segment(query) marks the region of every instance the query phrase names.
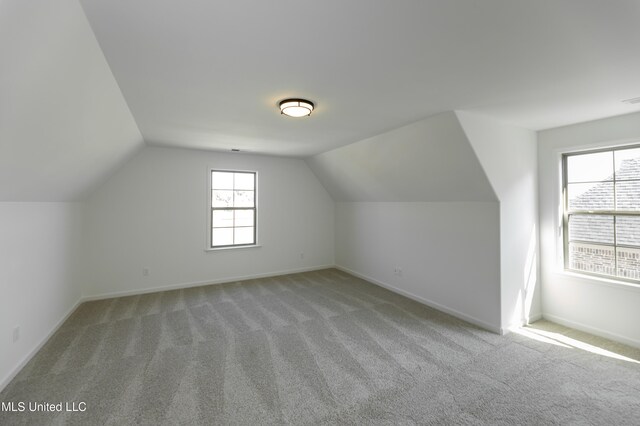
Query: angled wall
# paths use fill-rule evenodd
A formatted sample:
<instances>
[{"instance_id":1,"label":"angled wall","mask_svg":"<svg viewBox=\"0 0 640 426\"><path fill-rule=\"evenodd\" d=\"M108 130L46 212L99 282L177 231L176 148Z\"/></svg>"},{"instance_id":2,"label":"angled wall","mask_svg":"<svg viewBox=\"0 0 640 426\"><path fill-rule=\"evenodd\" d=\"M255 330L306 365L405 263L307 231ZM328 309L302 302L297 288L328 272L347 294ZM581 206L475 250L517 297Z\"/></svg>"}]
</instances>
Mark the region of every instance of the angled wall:
<instances>
[{"instance_id":1,"label":"angled wall","mask_svg":"<svg viewBox=\"0 0 640 426\"><path fill-rule=\"evenodd\" d=\"M336 264L343 269L496 332L500 332L500 275L499 206L493 190L454 113L449 112L334 150L306 159L309 165L336 201L335 232L336 238Z\"/></svg>"},{"instance_id":2,"label":"angled wall","mask_svg":"<svg viewBox=\"0 0 640 426\"><path fill-rule=\"evenodd\" d=\"M538 230L537 153L536 132L505 124L486 117L465 112L457 111L457 116L470 144L473 148L500 202L500 272L501 326L503 330L541 318L539 274L538 269Z\"/></svg>"},{"instance_id":3,"label":"angled wall","mask_svg":"<svg viewBox=\"0 0 640 426\"><path fill-rule=\"evenodd\" d=\"M0 13L0 131L0 201L64 201L77 200L143 144L143 139L97 42L81 7L77 0L62 0L53 2L42 0L2 2Z\"/></svg>"},{"instance_id":4,"label":"angled wall","mask_svg":"<svg viewBox=\"0 0 640 426\"><path fill-rule=\"evenodd\" d=\"M0 390L47 338L80 298L82 282L81 244L84 209L81 204L68 201L80 199L143 144L140 133L81 8L77 0L43 1L0 1L0 294ZM20 338L14 342L14 327L20 327Z\"/></svg>"},{"instance_id":5,"label":"angled wall","mask_svg":"<svg viewBox=\"0 0 640 426\"><path fill-rule=\"evenodd\" d=\"M370 201L381 202L444 202L467 201L497 201L496 197L490 184L454 113L449 112L437 115L374 137L317 155L308 159L308 163L335 201L352 202Z\"/></svg>"}]
</instances>

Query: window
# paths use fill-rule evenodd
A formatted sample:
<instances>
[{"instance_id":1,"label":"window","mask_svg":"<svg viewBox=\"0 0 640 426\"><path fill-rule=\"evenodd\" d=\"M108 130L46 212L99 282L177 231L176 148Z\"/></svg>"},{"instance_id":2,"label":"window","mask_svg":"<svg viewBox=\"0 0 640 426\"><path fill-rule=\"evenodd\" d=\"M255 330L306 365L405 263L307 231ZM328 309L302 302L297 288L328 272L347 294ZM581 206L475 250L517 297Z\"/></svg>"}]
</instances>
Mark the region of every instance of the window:
<instances>
[{"instance_id":1,"label":"window","mask_svg":"<svg viewBox=\"0 0 640 426\"><path fill-rule=\"evenodd\" d=\"M563 179L564 213L563 221L564 239L565 269L584 273L615 277L625 280L640 281L640 147L636 146L567 154L563 155Z\"/></svg>"},{"instance_id":2,"label":"window","mask_svg":"<svg viewBox=\"0 0 640 426\"><path fill-rule=\"evenodd\" d=\"M256 245L256 172L217 170L211 170L211 241L210 248L230 247Z\"/></svg>"}]
</instances>

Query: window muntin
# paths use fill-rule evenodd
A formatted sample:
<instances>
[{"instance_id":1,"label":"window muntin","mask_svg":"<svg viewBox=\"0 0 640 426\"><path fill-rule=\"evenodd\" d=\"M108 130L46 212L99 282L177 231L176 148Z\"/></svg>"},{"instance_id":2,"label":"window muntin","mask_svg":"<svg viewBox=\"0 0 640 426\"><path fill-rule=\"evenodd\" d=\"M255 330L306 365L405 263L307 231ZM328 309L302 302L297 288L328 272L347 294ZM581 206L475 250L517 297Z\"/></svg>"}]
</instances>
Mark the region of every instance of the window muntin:
<instances>
[{"instance_id":1,"label":"window muntin","mask_svg":"<svg viewBox=\"0 0 640 426\"><path fill-rule=\"evenodd\" d=\"M256 220L257 216L256 201L256 172L220 170L211 170L211 204L210 229L211 235L210 248L217 248L241 246L256 245Z\"/></svg>"},{"instance_id":2,"label":"window muntin","mask_svg":"<svg viewBox=\"0 0 640 426\"><path fill-rule=\"evenodd\" d=\"M588 152L563 154L563 184L564 206L563 224L565 269L582 273L601 275L636 282L640 281L640 146L608 149Z\"/></svg>"}]
</instances>

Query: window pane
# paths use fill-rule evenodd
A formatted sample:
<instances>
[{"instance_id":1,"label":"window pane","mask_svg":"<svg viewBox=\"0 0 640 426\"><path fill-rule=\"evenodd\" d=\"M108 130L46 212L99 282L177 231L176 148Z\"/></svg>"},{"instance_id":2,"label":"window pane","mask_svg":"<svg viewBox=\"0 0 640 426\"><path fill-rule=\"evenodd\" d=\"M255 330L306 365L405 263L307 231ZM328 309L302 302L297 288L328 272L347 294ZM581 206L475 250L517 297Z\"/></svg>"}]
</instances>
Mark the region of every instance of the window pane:
<instances>
[{"instance_id":1,"label":"window pane","mask_svg":"<svg viewBox=\"0 0 640 426\"><path fill-rule=\"evenodd\" d=\"M602 243L606 243L613 244L614 240L614 235L613 216L607 215L571 215L569 219L569 241L578 241Z\"/></svg>"},{"instance_id":2,"label":"window pane","mask_svg":"<svg viewBox=\"0 0 640 426\"><path fill-rule=\"evenodd\" d=\"M615 275L615 263L614 248L610 246L602 246L593 244L577 243L573 242L569 244L569 266L571 269L595 273L610 275Z\"/></svg>"},{"instance_id":3,"label":"window pane","mask_svg":"<svg viewBox=\"0 0 640 426\"><path fill-rule=\"evenodd\" d=\"M235 173L235 182L234 189L239 190L255 190L255 185L254 180L255 174L253 173Z\"/></svg>"},{"instance_id":4,"label":"window pane","mask_svg":"<svg viewBox=\"0 0 640 426\"><path fill-rule=\"evenodd\" d=\"M235 226L254 226L254 210L235 210Z\"/></svg>"},{"instance_id":5,"label":"window pane","mask_svg":"<svg viewBox=\"0 0 640 426\"><path fill-rule=\"evenodd\" d=\"M214 171L212 174L212 189L226 189L230 190L233 189L233 180L234 172L218 172Z\"/></svg>"},{"instance_id":6,"label":"window pane","mask_svg":"<svg viewBox=\"0 0 640 426\"><path fill-rule=\"evenodd\" d=\"M212 190L212 207L233 207L233 191L225 190Z\"/></svg>"},{"instance_id":7,"label":"window pane","mask_svg":"<svg viewBox=\"0 0 640 426\"><path fill-rule=\"evenodd\" d=\"M616 173L616 180L640 179L640 148L633 149L627 149L616 151L614 152Z\"/></svg>"},{"instance_id":8,"label":"window pane","mask_svg":"<svg viewBox=\"0 0 640 426\"><path fill-rule=\"evenodd\" d=\"M640 246L640 217L624 216L616 216L616 242L620 245L627 245Z\"/></svg>"},{"instance_id":9,"label":"window pane","mask_svg":"<svg viewBox=\"0 0 640 426\"><path fill-rule=\"evenodd\" d=\"M255 208L256 188L256 172L251 172L211 170L211 239L213 247L255 244L256 214Z\"/></svg>"},{"instance_id":10,"label":"window pane","mask_svg":"<svg viewBox=\"0 0 640 426\"><path fill-rule=\"evenodd\" d=\"M254 191L235 191L235 207L254 207Z\"/></svg>"},{"instance_id":11,"label":"window pane","mask_svg":"<svg viewBox=\"0 0 640 426\"><path fill-rule=\"evenodd\" d=\"M254 244L254 227L242 227L240 228L235 228L235 244Z\"/></svg>"},{"instance_id":12,"label":"window pane","mask_svg":"<svg viewBox=\"0 0 640 426\"><path fill-rule=\"evenodd\" d=\"M212 225L215 229L215 227L233 227L234 221L233 210L214 210L212 213Z\"/></svg>"},{"instance_id":13,"label":"window pane","mask_svg":"<svg viewBox=\"0 0 640 426\"><path fill-rule=\"evenodd\" d=\"M569 183L580 182L590 182L606 180L613 180L613 153L610 151L590 154L572 155L567 157L567 177Z\"/></svg>"},{"instance_id":14,"label":"window pane","mask_svg":"<svg viewBox=\"0 0 640 426\"><path fill-rule=\"evenodd\" d=\"M631 279L640 279L640 249L630 248L617 248L617 270L618 276Z\"/></svg>"},{"instance_id":15,"label":"window pane","mask_svg":"<svg viewBox=\"0 0 640 426\"><path fill-rule=\"evenodd\" d=\"M614 210L613 182L599 182L597 183L590 183L568 184L568 192L569 210Z\"/></svg>"},{"instance_id":16,"label":"window pane","mask_svg":"<svg viewBox=\"0 0 640 426\"><path fill-rule=\"evenodd\" d=\"M635 211L640 210L640 181L623 181L621 182L616 182L616 209L620 210Z\"/></svg>"},{"instance_id":17,"label":"window pane","mask_svg":"<svg viewBox=\"0 0 640 426\"><path fill-rule=\"evenodd\" d=\"M233 228L212 228L212 246L233 245Z\"/></svg>"}]
</instances>

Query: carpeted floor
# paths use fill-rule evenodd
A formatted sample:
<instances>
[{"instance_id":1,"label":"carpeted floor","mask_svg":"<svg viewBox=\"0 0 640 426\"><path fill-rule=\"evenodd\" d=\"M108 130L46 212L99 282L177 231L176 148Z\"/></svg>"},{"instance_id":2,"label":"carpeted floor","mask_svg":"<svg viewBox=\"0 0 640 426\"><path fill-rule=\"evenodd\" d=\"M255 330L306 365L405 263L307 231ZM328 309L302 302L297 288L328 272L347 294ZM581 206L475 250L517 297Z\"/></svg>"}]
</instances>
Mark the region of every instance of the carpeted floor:
<instances>
[{"instance_id":1,"label":"carpeted floor","mask_svg":"<svg viewBox=\"0 0 640 426\"><path fill-rule=\"evenodd\" d=\"M640 364L632 361L640 352L621 345L618 349L628 358L617 359L588 352L601 340L575 344L579 336L568 329L542 322L520 335L497 336L335 269L92 302L83 304L0 395L0 401L87 403L85 412L0 412L0 424L114 424L239 424L243 425L292 424L562 424L640 424Z\"/></svg>"}]
</instances>

